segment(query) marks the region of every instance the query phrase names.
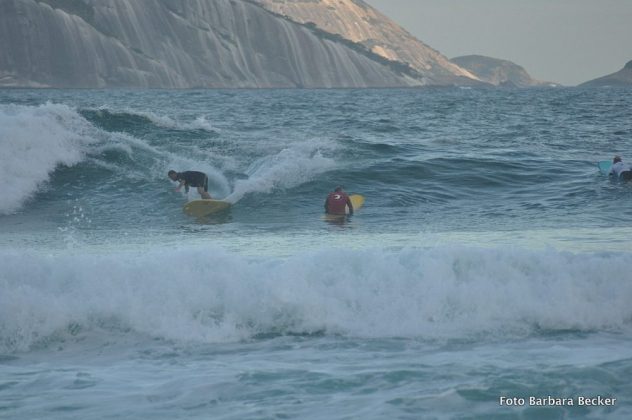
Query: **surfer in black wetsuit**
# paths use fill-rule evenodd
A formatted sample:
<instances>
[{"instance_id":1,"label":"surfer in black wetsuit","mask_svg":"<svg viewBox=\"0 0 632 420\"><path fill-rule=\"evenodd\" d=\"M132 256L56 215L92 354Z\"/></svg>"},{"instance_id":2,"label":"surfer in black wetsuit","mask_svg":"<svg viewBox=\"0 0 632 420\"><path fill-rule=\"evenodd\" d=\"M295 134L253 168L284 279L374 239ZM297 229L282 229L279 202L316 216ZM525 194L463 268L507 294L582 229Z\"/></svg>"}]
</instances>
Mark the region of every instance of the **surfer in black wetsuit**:
<instances>
[{"instance_id":1,"label":"surfer in black wetsuit","mask_svg":"<svg viewBox=\"0 0 632 420\"><path fill-rule=\"evenodd\" d=\"M179 192L183 185L185 188L185 192L189 192L189 187L196 187L198 192L203 199L212 199L208 191L208 178L206 174L202 172L196 171L177 172L171 169L168 173L168 177L173 181L179 182L179 186L174 191Z\"/></svg>"}]
</instances>

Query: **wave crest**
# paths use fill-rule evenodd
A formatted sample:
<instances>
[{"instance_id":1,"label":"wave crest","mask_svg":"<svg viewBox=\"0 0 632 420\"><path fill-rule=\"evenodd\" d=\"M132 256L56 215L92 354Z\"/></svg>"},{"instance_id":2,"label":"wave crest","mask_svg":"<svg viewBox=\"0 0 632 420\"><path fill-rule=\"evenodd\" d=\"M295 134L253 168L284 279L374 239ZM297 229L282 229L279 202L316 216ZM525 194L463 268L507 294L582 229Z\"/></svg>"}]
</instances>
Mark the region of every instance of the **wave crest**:
<instances>
[{"instance_id":1,"label":"wave crest","mask_svg":"<svg viewBox=\"0 0 632 420\"><path fill-rule=\"evenodd\" d=\"M136 333L177 341L214 342L234 341L266 334L320 333L370 337L420 337L432 339L522 335L550 331L585 331L629 329L632 319L632 283L619 280L632 264L631 254L579 254L517 250L443 247L434 249L374 250L324 250L282 258L242 256L205 246L112 254L44 255L33 253L1 252L0 260L0 352L27 350L45 338L69 329L95 330L111 324Z\"/></svg>"},{"instance_id":2,"label":"wave crest","mask_svg":"<svg viewBox=\"0 0 632 420\"><path fill-rule=\"evenodd\" d=\"M45 183L58 165L74 166L85 158L86 146L96 141L93 126L73 109L64 105L47 103L36 107L16 105L0 105L0 165L0 178L4 180L2 187L0 205L0 214L11 214L17 210Z\"/></svg>"},{"instance_id":3,"label":"wave crest","mask_svg":"<svg viewBox=\"0 0 632 420\"><path fill-rule=\"evenodd\" d=\"M233 192L225 199L234 204L249 193L260 192L267 193L276 188L291 188L309 181L313 179L318 175L334 168L336 164L334 160L323 155L321 151L330 145L314 141L296 143L275 154L263 157L251 164L247 171L248 179L236 180Z\"/></svg>"}]
</instances>

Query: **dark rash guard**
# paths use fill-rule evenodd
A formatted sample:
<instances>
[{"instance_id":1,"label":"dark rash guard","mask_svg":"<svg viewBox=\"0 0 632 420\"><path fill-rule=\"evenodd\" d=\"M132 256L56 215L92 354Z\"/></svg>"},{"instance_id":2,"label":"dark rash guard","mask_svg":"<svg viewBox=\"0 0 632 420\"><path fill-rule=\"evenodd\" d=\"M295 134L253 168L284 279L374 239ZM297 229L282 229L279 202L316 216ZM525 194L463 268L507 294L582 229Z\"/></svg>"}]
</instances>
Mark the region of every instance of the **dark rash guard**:
<instances>
[{"instance_id":1,"label":"dark rash guard","mask_svg":"<svg viewBox=\"0 0 632 420\"><path fill-rule=\"evenodd\" d=\"M177 181L184 181L185 191L188 192L190 187L203 187L205 192L209 191L208 190L208 178L206 174L202 172L196 171L186 171L184 172L178 173Z\"/></svg>"}]
</instances>

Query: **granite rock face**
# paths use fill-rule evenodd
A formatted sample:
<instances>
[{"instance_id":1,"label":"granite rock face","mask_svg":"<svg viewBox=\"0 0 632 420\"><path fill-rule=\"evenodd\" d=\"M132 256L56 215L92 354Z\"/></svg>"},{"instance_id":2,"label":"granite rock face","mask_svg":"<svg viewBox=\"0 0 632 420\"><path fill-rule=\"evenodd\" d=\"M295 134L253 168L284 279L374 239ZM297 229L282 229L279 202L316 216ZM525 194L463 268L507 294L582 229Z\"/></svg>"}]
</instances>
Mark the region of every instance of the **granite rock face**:
<instances>
[{"instance_id":1,"label":"granite rock face","mask_svg":"<svg viewBox=\"0 0 632 420\"><path fill-rule=\"evenodd\" d=\"M522 88L526 87L549 86L555 86L555 83L539 81L532 78L524 68L510 61L477 55L469 55L453 58L451 61L475 74L479 79L495 86L508 87L517 87Z\"/></svg>"},{"instance_id":2,"label":"granite rock face","mask_svg":"<svg viewBox=\"0 0 632 420\"><path fill-rule=\"evenodd\" d=\"M271 87L375 87L420 86L444 80L432 74L451 74L436 63L429 64L427 75L410 65L383 57L351 40L281 16L253 0L0 0L0 86L64 87L79 88L129 87L150 88L214 88L225 87L248 88ZM467 78L465 73L456 78Z\"/></svg>"},{"instance_id":3,"label":"granite rock face","mask_svg":"<svg viewBox=\"0 0 632 420\"><path fill-rule=\"evenodd\" d=\"M621 86L632 86L632 61L629 61L624 67L624 68L614 73L595 79L591 80L580 85L580 86L585 87L597 87L614 86L612 87Z\"/></svg>"},{"instance_id":4,"label":"granite rock face","mask_svg":"<svg viewBox=\"0 0 632 420\"><path fill-rule=\"evenodd\" d=\"M325 32L337 35L359 44L380 57L407 65L428 85L463 85L476 84L478 78L466 69L460 67L438 52L417 39L390 19L361 0L254 0L273 12L294 21L313 26Z\"/></svg>"}]
</instances>

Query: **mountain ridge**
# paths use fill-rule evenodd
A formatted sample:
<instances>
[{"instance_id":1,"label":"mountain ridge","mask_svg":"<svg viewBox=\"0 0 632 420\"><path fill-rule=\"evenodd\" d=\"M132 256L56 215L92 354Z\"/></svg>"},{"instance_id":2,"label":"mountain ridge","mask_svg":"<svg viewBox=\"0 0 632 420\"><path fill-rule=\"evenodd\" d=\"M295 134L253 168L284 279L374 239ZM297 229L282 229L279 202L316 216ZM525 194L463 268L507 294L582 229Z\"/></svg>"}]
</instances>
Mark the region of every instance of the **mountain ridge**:
<instances>
[{"instance_id":1,"label":"mountain ridge","mask_svg":"<svg viewBox=\"0 0 632 420\"><path fill-rule=\"evenodd\" d=\"M145 8L141 2L122 0L3 0L0 4L0 86L63 87L217 88L222 87L247 88L276 87L386 87L419 86L424 82L404 72L397 73L387 63L378 61L337 41L320 37L308 28L278 18L252 2L229 0L165 0L153 2L154 8Z\"/></svg>"},{"instance_id":2,"label":"mountain ridge","mask_svg":"<svg viewBox=\"0 0 632 420\"><path fill-rule=\"evenodd\" d=\"M460 67L438 52L413 36L400 26L371 6L360 0L248 0L260 4L267 9L298 23L311 24L323 31L341 36L363 46L377 55L389 60L404 63L419 74L425 80L425 84L438 85L470 84L478 82L478 78L470 72Z\"/></svg>"},{"instance_id":3,"label":"mountain ridge","mask_svg":"<svg viewBox=\"0 0 632 420\"><path fill-rule=\"evenodd\" d=\"M358 40L335 31L327 31L320 24L281 15L263 0L155 0L149 9L147 3L129 0L3 0L0 4L0 86L19 87L105 88L110 87L171 88L354 87L409 87L431 85L452 85L480 83L476 78L408 34L412 42L425 46L431 59L424 67L384 51L390 48L389 40ZM407 33L400 27L360 0L337 0L340 10L353 10L365 14L365 31L372 24L385 27L397 34ZM331 0L309 0L312 4L329 11Z\"/></svg>"}]
</instances>

